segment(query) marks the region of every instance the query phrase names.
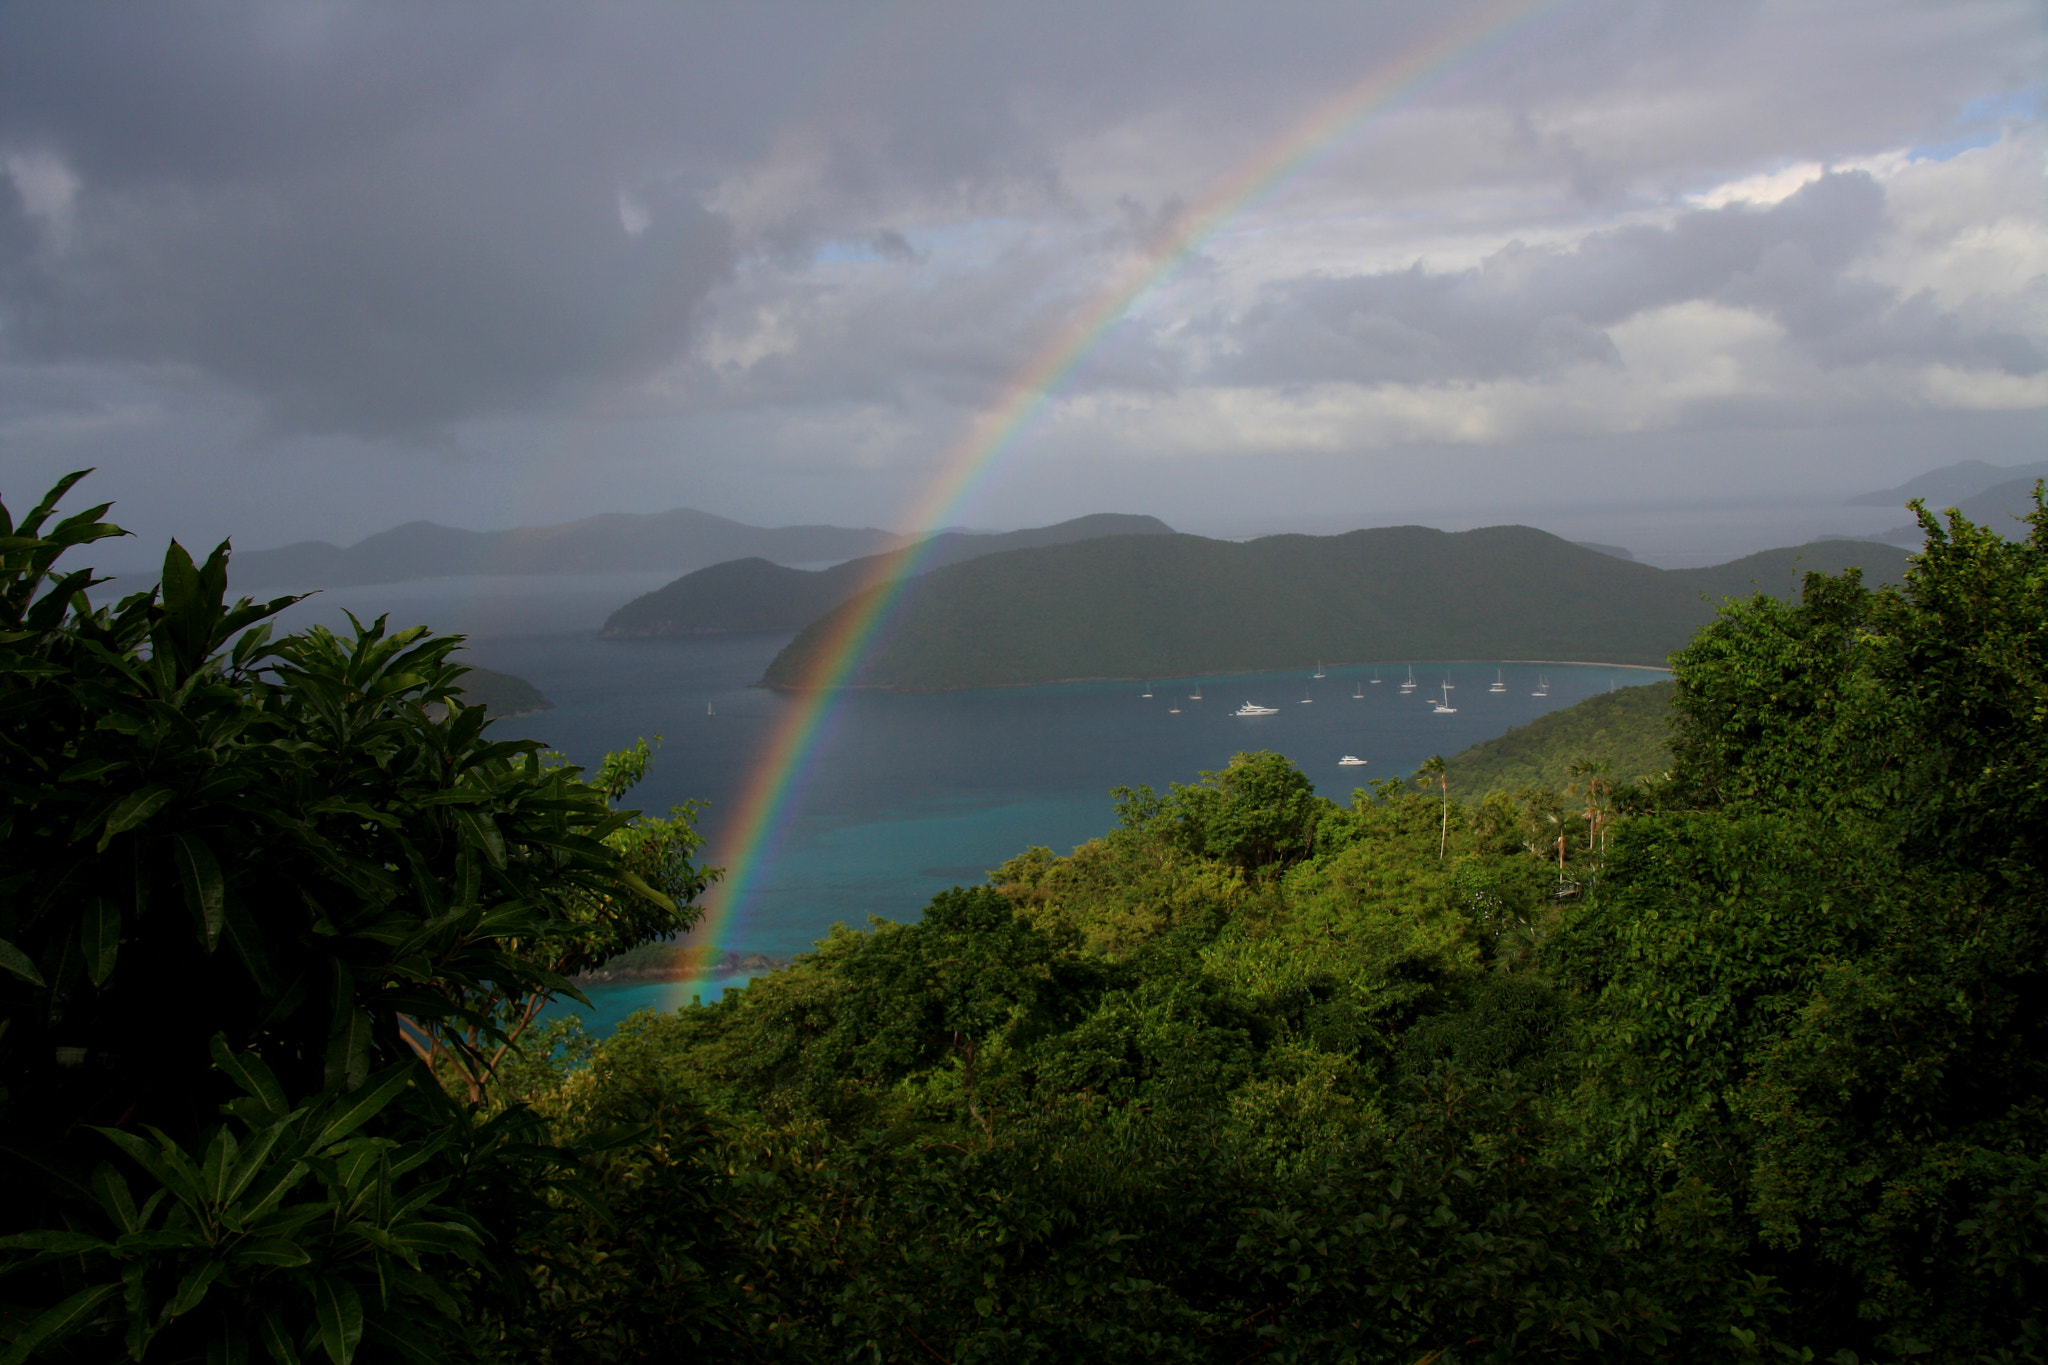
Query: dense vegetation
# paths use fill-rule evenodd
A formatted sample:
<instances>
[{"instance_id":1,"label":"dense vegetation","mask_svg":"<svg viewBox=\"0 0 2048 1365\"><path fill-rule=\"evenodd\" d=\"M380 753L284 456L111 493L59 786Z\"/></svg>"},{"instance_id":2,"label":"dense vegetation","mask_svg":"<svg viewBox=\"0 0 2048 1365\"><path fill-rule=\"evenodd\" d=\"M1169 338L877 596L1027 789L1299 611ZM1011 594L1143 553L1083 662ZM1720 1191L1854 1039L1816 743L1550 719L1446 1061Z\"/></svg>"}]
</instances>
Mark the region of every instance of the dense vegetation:
<instances>
[{"instance_id":1,"label":"dense vegetation","mask_svg":"<svg viewBox=\"0 0 2048 1365\"><path fill-rule=\"evenodd\" d=\"M1573 766L1588 761L1605 762L1616 779L1640 786L1666 775L1671 766L1670 719L1675 683L1666 681L1601 693L1466 749L1447 760L1450 778L1460 792L1479 796L1535 789L1561 790L1576 781Z\"/></svg>"},{"instance_id":2,"label":"dense vegetation","mask_svg":"<svg viewBox=\"0 0 2048 1365\"><path fill-rule=\"evenodd\" d=\"M1895 547L1836 541L1771 552L1708 569L1665 571L1583 548L1532 528L1507 526L1451 534L1420 527L1380 528L1327 537L1275 536L1240 544L1184 535L1109 538L1007 554L945 567L915 579L849 683L910 689L988 686L1085 678L1187 676L1328 663L1395 662L1405 659L1550 659L1659 665L1715 612L1712 598L1756 592L1791 593L1801 571L1861 568L1875 580L1896 581L1904 572L1906 554ZM764 683L796 686L839 633L839 614L866 609L855 599L807 627L769 664Z\"/></svg>"},{"instance_id":3,"label":"dense vegetation","mask_svg":"<svg viewBox=\"0 0 2048 1365\"><path fill-rule=\"evenodd\" d=\"M646 771L646 745L610 758L591 779L546 761L534 743L492 741L482 708L464 705L456 639L374 625L271 639L264 619L294 600L226 602L226 547L198 565L174 542L158 588L95 607L90 571L59 569L65 552L121 532L100 520L105 506L54 519L71 477L16 524L0 506L0 1191L0 1358L223 1360L469 1355L477 1341L515 1343L536 1302L533 1274L561 1248L559 1200L590 1178L583 1152L553 1142L532 1114L485 1102L497 1071L563 977L686 926L704 882L687 813L640 823L609 806Z\"/></svg>"},{"instance_id":4,"label":"dense vegetation","mask_svg":"<svg viewBox=\"0 0 2048 1365\"><path fill-rule=\"evenodd\" d=\"M734 560L700 569L624 605L607 618L603 634L612 638L653 637L743 631L799 630L849 598L865 585L990 555L1108 536L1173 534L1166 524L1146 515L1096 514L1044 527L1005 533L944 532L911 545L814 570L792 568L757 557Z\"/></svg>"},{"instance_id":5,"label":"dense vegetation","mask_svg":"<svg viewBox=\"0 0 2048 1365\"><path fill-rule=\"evenodd\" d=\"M647 757L641 749L587 783L516 750L477 757L472 709L435 722L403 697L448 695L444 680L371 639L228 643L256 607L222 610L173 551L163 597L81 620L59 603L8 634L6 741L34 740L29 711L69 718L12 782L5 908L7 1129L17 1201L5 1207L5 1358L268 1358L816 1361L2030 1361L2048 1355L2047 997L2048 509L2023 544L1928 517L1929 548L1896 590L1814 574L1796 604L1761 595L1727 605L1674 659L1671 780L1637 785L1587 754L1565 788L1474 797L1443 761L1336 805L1277 754L1245 754L1188 786L1118 791L1118 827L1065 856L1029 848L980 886L939 895L916 922L836 929L807 958L713 1005L639 1016L602 1042L562 1025L481 1075L470 1063L551 962L616 915L646 930L673 913L635 886L606 800ZM174 997L134 969L136 936L154 964L209 981L157 1037L140 1012ZM104 683L136 721L102 736L67 708ZM158 625L152 643L85 651L124 615ZM406 1020L433 1030L437 1085L401 1047ZM251 925L279 969L263 991L238 937ZM92 515L6 544L80 539ZM82 1066L50 1064L74 1037L93 1046ZM657 860L702 886L676 841ZM218 894L192 846L237 880Z\"/></svg>"}]
</instances>

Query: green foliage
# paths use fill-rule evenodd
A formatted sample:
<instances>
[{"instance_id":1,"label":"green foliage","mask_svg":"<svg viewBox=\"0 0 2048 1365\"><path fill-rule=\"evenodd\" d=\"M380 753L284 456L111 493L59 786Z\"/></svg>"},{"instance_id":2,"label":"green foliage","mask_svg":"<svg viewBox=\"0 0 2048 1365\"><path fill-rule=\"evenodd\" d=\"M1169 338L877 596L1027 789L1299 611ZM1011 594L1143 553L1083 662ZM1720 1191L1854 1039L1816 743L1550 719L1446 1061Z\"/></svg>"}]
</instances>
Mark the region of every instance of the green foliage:
<instances>
[{"instance_id":1,"label":"green foliage","mask_svg":"<svg viewBox=\"0 0 2048 1365\"><path fill-rule=\"evenodd\" d=\"M466 1079L471 1102L542 998L621 948L683 928L706 877L688 859L697 841L687 819L638 827L572 769L546 767L534 743L490 740L483 710L462 705L454 638L356 623L347 637L319 628L274 642L262 620L292 600L226 602L227 547L197 564L173 542L159 588L95 606L90 571L57 572L64 551L119 532L100 521L104 506L53 521L73 475L16 525L0 508L0 966L0 1164L6 1189L0 1360L119 1337L132 1358L245 1357L248 1328L276 1360L319 1348L338 1362L362 1351L468 1349L474 1313L508 1313L526 1290L513 1243L550 1214L547 1190L574 1168L574 1154L538 1144L531 1120L453 1105L418 1057Z\"/></svg>"},{"instance_id":2,"label":"green foliage","mask_svg":"<svg viewBox=\"0 0 2048 1365\"><path fill-rule=\"evenodd\" d=\"M1470 747L1447 760L1451 778L1461 791L1476 793L1512 793L1530 789L1561 789L1572 782L1571 764L1585 758L1608 761L1619 780L1638 785L1667 773L1672 765L1669 724L1675 682L1663 681L1599 694Z\"/></svg>"}]
</instances>

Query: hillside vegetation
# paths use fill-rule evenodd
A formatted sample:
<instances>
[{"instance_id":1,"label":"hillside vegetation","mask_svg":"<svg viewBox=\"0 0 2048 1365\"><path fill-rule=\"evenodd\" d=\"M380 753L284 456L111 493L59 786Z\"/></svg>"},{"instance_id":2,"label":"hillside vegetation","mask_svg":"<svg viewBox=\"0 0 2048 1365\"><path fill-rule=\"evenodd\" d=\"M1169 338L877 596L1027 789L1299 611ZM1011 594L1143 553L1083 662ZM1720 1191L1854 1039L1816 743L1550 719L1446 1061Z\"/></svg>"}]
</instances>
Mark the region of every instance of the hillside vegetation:
<instances>
[{"instance_id":1,"label":"hillside vegetation","mask_svg":"<svg viewBox=\"0 0 2048 1365\"><path fill-rule=\"evenodd\" d=\"M1311 665L1453 658L1581 660L1659 665L1715 612L1711 596L1790 591L1794 571L1863 567L1873 582L1897 581L1907 556L1893 546L1833 541L1759 555L1711 569L1668 571L1602 554L1528 527L1505 526L1453 534L1422 527L1379 528L1326 537L1286 535L1235 544L1188 535L1117 537L995 555L934 571L914 581L849 684L910 689L971 687L1092 678L1208 674ZM808 626L771 662L762 681L769 686L802 686L843 613L865 609L857 598Z\"/></svg>"},{"instance_id":2,"label":"hillside vegetation","mask_svg":"<svg viewBox=\"0 0 2048 1365\"><path fill-rule=\"evenodd\" d=\"M1056 545L1112 535L1173 535L1172 528L1150 516L1095 514L1050 526L1005 533L946 532L911 545L816 570L791 569L756 557L713 565L684 576L619 608L607 620L602 633L609 638L656 637L708 633L801 629L868 584L1007 551Z\"/></svg>"},{"instance_id":3,"label":"hillside vegetation","mask_svg":"<svg viewBox=\"0 0 2048 1365\"><path fill-rule=\"evenodd\" d=\"M1573 767L1586 761L1609 764L1608 775L1617 782L1638 783L1669 771L1672 764L1670 722L1675 683L1668 680L1597 695L1464 750L1447 761L1452 785L1467 796L1541 788L1562 789L1578 780Z\"/></svg>"}]
</instances>

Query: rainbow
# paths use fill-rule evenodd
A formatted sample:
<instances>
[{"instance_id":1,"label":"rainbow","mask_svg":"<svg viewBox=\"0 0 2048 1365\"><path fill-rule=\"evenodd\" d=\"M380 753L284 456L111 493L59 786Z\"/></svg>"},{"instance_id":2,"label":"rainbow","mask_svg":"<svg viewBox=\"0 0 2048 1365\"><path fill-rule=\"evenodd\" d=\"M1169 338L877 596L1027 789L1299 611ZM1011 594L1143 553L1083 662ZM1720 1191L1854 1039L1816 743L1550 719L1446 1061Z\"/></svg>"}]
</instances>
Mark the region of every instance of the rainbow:
<instances>
[{"instance_id":1,"label":"rainbow","mask_svg":"<svg viewBox=\"0 0 2048 1365\"><path fill-rule=\"evenodd\" d=\"M982 411L942 459L940 470L900 522L921 533L941 527L1037 417L1050 406L1061 384L1086 359L1135 302L1173 274L1228 223L1370 120L1447 75L1483 57L1570 0L1506 0L1473 8L1466 19L1421 47L1374 70L1292 126L1265 150L1243 163L1208 196L1184 213L1171 234L1130 264L1016 373L998 401ZM708 858L726 873L708 896L704 915L683 947L678 1003L707 975L704 968L743 917L750 890L771 859L788 810L814 763L843 687L904 598L904 587L922 567L922 549L915 547L881 559L845 612L836 613L831 630L792 689L789 703L741 788L738 808Z\"/></svg>"}]
</instances>

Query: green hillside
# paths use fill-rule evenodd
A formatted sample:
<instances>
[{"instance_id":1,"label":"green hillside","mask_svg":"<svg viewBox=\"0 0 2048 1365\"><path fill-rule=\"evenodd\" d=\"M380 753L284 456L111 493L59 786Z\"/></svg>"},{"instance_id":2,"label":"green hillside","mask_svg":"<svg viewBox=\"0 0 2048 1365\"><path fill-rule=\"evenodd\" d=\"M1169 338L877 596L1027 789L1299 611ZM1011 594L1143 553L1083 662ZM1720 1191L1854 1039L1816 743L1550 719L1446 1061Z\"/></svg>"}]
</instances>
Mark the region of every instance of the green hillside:
<instances>
[{"instance_id":1,"label":"green hillside","mask_svg":"<svg viewBox=\"0 0 2048 1365\"><path fill-rule=\"evenodd\" d=\"M701 568L625 605L608 617L602 634L608 638L643 638L744 631L799 630L878 578L898 578L909 572L926 572L992 554L1057 545L1108 536L1172 535L1172 528L1150 516L1097 513L1049 526L1004 533L946 532L910 546L853 559L818 570L793 569L761 558L738 559Z\"/></svg>"},{"instance_id":2,"label":"green hillside","mask_svg":"<svg viewBox=\"0 0 2048 1365\"><path fill-rule=\"evenodd\" d=\"M469 704L486 706L498 718L522 715L554 709L554 703L536 687L525 679L491 670L471 666L458 683Z\"/></svg>"},{"instance_id":3,"label":"green hillside","mask_svg":"<svg viewBox=\"0 0 2048 1365\"><path fill-rule=\"evenodd\" d=\"M1616 781L1631 782L1668 770L1671 765L1668 720L1676 684L1669 680L1600 694L1471 747L1448 760L1453 788L1467 801L1490 792L1516 792L1531 788L1561 789L1573 780L1570 769L1580 759L1610 762L1609 775Z\"/></svg>"},{"instance_id":4,"label":"green hillside","mask_svg":"<svg viewBox=\"0 0 2048 1365\"><path fill-rule=\"evenodd\" d=\"M1236 544L1188 535L1118 537L991 556L932 572L912 584L851 684L911 689L976 687L1089 678L1171 676L1300 666L1448 658L1580 660L1658 665L1712 615L1718 594L1747 595L1749 578L1777 589L1779 562L1766 554L1713 570L1666 571L1583 548L1530 527L1504 526L1454 533L1409 525L1324 537L1285 535ZM857 598L808 626L772 661L762 681L770 686L801 686L842 612L860 609ZM1783 554L1816 569L1861 559L1877 579L1895 577L1905 558L1895 547L1826 541Z\"/></svg>"}]
</instances>

